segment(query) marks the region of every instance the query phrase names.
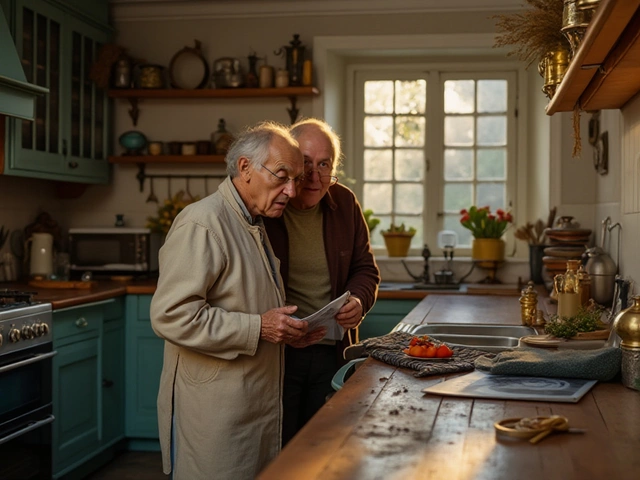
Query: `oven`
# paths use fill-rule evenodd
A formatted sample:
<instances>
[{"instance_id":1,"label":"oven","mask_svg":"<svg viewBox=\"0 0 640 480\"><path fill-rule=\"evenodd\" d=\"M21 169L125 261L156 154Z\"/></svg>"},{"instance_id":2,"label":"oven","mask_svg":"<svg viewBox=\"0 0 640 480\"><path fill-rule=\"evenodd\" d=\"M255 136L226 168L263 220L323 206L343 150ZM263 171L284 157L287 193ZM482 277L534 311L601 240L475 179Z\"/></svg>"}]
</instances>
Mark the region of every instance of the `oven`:
<instances>
[{"instance_id":1,"label":"oven","mask_svg":"<svg viewBox=\"0 0 640 480\"><path fill-rule=\"evenodd\" d=\"M52 359L56 353L52 347L52 319L51 304L34 302L32 292L21 292L0 290L0 480L50 480L52 476L52 425L54 418L52 411Z\"/></svg>"}]
</instances>

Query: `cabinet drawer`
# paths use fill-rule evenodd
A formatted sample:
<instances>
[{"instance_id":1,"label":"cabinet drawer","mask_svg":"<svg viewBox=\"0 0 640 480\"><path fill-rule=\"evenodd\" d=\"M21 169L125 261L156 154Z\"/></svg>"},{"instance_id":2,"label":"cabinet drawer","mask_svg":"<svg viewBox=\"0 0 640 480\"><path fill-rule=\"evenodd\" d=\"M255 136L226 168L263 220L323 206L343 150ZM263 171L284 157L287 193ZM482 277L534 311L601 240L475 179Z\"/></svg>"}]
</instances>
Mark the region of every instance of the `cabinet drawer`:
<instances>
[{"instance_id":1,"label":"cabinet drawer","mask_svg":"<svg viewBox=\"0 0 640 480\"><path fill-rule=\"evenodd\" d=\"M81 338L89 338L98 336L104 316L104 312L105 304L101 302L85 306L59 310L53 312L53 339L55 343L72 338L75 342Z\"/></svg>"}]
</instances>

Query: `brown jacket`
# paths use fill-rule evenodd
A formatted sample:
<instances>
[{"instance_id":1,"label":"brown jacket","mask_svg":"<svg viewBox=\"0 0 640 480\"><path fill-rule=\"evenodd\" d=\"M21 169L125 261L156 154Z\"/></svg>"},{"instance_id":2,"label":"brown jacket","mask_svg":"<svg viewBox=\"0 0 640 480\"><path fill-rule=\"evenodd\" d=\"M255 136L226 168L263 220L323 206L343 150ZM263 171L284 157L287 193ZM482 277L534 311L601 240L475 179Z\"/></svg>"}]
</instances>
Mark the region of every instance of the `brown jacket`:
<instances>
[{"instance_id":1,"label":"brown jacket","mask_svg":"<svg viewBox=\"0 0 640 480\"><path fill-rule=\"evenodd\" d=\"M359 203L351 190L339 183L331 186L321 201L323 216L323 235L331 286L331 299L335 299L347 290L362 301L363 313L367 313L373 306L376 300L380 276L371 247L368 228ZM288 281L289 255L288 234L283 217L275 219L264 218L264 222L274 251L281 263L280 271L286 286ZM348 345L348 335L345 335L344 346Z\"/></svg>"}]
</instances>

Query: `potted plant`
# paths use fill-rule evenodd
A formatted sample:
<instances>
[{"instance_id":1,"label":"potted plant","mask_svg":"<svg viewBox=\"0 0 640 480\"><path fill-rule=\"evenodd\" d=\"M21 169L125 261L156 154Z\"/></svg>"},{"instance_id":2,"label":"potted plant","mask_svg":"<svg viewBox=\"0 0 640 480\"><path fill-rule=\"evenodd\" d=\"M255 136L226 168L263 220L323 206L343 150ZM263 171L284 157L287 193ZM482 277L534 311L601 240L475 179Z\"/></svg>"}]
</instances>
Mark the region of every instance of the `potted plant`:
<instances>
[{"instance_id":1,"label":"potted plant","mask_svg":"<svg viewBox=\"0 0 640 480\"><path fill-rule=\"evenodd\" d=\"M496 262L500 262L504 260L505 252L505 244L501 237L512 223L513 219L511 214L500 209L496 210L495 214L491 212L490 207L487 206L479 208L475 206L471 206L468 210L464 209L460 211L461 217L460 222L462 226L470 230L474 238L472 245L472 258L477 261L479 266L485 268L493 268Z\"/></svg>"},{"instance_id":2,"label":"potted plant","mask_svg":"<svg viewBox=\"0 0 640 480\"><path fill-rule=\"evenodd\" d=\"M388 254L391 257L403 257L407 256L412 238L416 234L416 229L412 227L406 228L403 222L399 227L392 223L388 230L382 230L381 233L384 239Z\"/></svg>"},{"instance_id":3,"label":"potted plant","mask_svg":"<svg viewBox=\"0 0 640 480\"><path fill-rule=\"evenodd\" d=\"M363 212L368 228L370 235L376 227L380 222L379 218L372 216L374 215L373 210L369 209L367 209Z\"/></svg>"}]
</instances>

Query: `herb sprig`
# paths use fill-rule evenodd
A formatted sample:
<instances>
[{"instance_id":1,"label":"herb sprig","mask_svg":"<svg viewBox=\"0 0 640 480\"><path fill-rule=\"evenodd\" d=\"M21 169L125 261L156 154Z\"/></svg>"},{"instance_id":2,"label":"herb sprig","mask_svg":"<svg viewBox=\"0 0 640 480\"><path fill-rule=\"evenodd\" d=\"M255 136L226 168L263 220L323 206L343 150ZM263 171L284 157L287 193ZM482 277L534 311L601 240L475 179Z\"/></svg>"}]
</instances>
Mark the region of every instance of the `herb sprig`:
<instances>
[{"instance_id":1,"label":"herb sprig","mask_svg":"<svg viewBox=\"0 0 640 480\"><path fill-rule=\"evenodd\" d=\"M557 315L552 315L548 320L545 326L545 333L560 338L571 338L582 332L590 332L603 329L605 326L600 320L604 308L594 304L586 308L581 307L577 314L571 317L561 317Z\"/></svg>"}]
</instances>

